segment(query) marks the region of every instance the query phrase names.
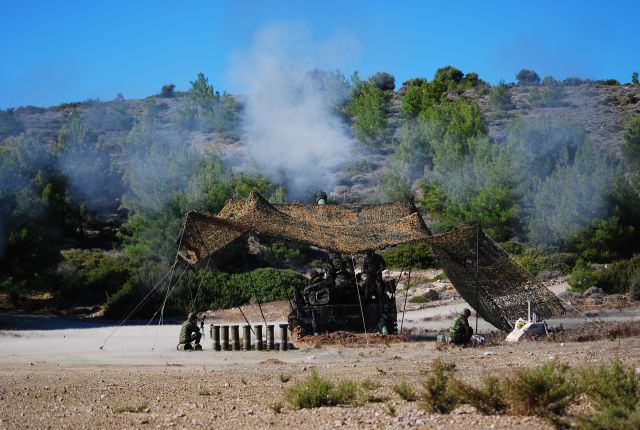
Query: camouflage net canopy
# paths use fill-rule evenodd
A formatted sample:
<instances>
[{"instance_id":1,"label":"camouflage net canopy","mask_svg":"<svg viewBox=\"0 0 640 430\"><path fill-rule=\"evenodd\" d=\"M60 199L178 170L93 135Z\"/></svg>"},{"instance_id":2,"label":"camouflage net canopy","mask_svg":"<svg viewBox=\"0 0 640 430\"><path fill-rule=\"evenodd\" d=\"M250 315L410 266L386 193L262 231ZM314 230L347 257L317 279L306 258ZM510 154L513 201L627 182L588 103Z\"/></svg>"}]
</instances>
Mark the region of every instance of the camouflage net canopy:
<instances>
[{"instance_id":1,"label":"camouflage net canopy","mask_svg":"<svg viewBox=\"0 0 640 430\"><path fill-rule=\"evenodd\" d=\"M271 204L257 193L251 193L247 199L229 202L216 216L187 212L183 229L177 241L181 246L180 255L190 264L197 264L216 255L236 249L243 245L249 235L279 239L306 244L342 254L356 254L406 243L426 242L431 245L447 275L458 292L485 320L502 330L510 330L516 318L527 317L528 301L539 317L545 318L565 312L556 296L538 282L523 268L517 264L477 226L467 226L437 235L432 235L414 205L408 202L361 206L349 205Z\"/></svg>"},{"instance_id":2,"label":"camouflage net canopy","mask_svg":"<svg viewBox=\"0 0 640 430\"><path fill-rule=\"evenodd\" d=\"M565 310L556 295L546 288L525 269L511 258L508 253L483 232L479 225L466 226L441 234L432 236L427 239L451 282L462 297L487 321L501 330L511 330L516 319L527 317L530 302L531 310L541 319L563 314Z\"/></svg>"}]
</instances>

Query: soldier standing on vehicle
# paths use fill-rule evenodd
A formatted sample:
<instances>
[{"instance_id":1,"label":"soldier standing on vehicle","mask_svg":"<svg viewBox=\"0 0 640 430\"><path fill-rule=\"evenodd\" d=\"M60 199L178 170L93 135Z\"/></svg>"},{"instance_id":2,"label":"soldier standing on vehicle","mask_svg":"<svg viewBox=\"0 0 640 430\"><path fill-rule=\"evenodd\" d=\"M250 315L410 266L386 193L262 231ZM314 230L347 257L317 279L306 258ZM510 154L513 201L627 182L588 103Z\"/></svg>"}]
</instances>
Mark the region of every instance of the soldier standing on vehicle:
<instances>
[{"instance_id":1,"label":"soldier standing on vehicle","mask_svg":"<svg viewBox=\"0 0 640 430\"><path fill-rule=\"evenodd\" d=\"M470 326L468 322L468 317L471 316L471 311L466 307L453 321L450 327L451 344L452 343L459 345L463 345L469 343L473 334L473 330Z\"/></svg>"},{"instance_id":2,"label":"soldier standing on vehicle","mask_svg":"<svg viewBox=\"0 0 640 430\"><path fill-rule=\"evenodd\" d=\"M192 312L193 313L189 313L187 320L183 323L180 332L178 349L181 350L203 350L200 344L201 336L202 336L199 328L197 324L197 318L196 314ZM191 344L195 341L195 345Z\"/></svg>"}]
</instances>

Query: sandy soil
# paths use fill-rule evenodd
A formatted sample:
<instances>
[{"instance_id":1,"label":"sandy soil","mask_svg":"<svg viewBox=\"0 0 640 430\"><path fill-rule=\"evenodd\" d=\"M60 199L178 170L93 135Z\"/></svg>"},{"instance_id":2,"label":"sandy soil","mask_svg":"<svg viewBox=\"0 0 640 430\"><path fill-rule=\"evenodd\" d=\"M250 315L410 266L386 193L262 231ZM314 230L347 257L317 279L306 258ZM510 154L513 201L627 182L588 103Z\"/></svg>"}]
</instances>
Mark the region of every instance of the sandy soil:
<instances>
[{"instance_id":1,"label":"sandy soil","mask_svg":"<svg viewBox=\"0 0 640 430\"><path fill-rule=\"evenodd\" d=\"M477 348L442 347L434 341L413 338L406 342L353 342L354 347L300 341L296 350L284 352L251 351L245 352L214 352L208 335L203 343L205 350L201 352L178 352L175 348L179 325L129 325L118 328L111 323L92 320L70 320L0 314L0 429L29 428L288 428L499 428L538 429L550 428L543 420L534 417L482 416L469 407L461 407L449 415L429 414L421 411L418 404L405 402L392 391L392 386L403 378L419 389L435 357L456 364L456 376L469 382L478 382L486 375L505 375L521 367L535 366L552 359L578 367L593 364L607 364L616 359L640 369L640 326L636 321L623 339L612 341L592 336L602 331L604 337L610 334L610 322L599 328L580 317L570 316L562 320L565 327L583 325L580 334L548 340L508 344L494 337L489 345ZM381 385L374 393L383 401L356 407L335 407L295 411L282 400L286 388L307 378L312 370L334 381L371 379ZM465 306L464 302L455 299L449 303L412 310L404 319L408 330L436 330L439 325L447 326L456 308ZM622 309L600 309L596 313L611 320L638 321L638 307ZM265 304L262 309L269 322L282 321L287 301ZM211 313L208 322L242 322L243 318L238 309ZM252 323L259 323L263 318L255 305L242 308ZM281 402L285 405L280 414L272 406Z\"/></svg>"}]
</instances>

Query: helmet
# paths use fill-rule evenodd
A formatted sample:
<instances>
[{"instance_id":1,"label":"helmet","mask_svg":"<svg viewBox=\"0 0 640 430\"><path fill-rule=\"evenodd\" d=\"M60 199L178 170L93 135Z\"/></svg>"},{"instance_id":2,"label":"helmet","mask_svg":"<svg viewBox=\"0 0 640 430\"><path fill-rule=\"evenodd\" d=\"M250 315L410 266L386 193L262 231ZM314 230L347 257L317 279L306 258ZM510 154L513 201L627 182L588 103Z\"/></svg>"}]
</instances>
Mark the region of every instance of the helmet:
<instances>
[{"instance_id":1,"label":"helmet","mask_svg":"<svg viewBox=\"0 0 640 430\"><path fill-rule=\"evenodd\" d=\"M466 316L467 317L471 316L471 312L468 308L464 308L462 312L462 314Z\"/></svg>"},{"instance_id":2,"label":"helmet","mask_svg":"<svg viewBox=\"0 0 640 430\"><path fill-rule=\"evenodd\" d=\"M192 312L188 314L188 316L187 320L190 321L196 321L197 317L196 313Z\"/></svg>"}]
</instances>

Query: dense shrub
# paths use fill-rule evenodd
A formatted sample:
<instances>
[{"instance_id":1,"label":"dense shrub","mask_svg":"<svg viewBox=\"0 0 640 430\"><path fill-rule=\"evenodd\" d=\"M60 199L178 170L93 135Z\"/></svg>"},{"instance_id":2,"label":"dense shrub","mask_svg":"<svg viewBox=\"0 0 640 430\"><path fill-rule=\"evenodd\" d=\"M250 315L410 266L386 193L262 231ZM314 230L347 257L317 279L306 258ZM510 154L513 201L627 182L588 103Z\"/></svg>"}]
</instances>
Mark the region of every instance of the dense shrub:
<instances>
[{"instance_id":1,"label":"dense shrub","mask_svg":"<svg viewBox=\"0 0 640 430\"><path fill-rule=\"evenodd\" d=\"M506 381L506 388L511 412L517 415L534 415L543 417L555 423L561 422L567 408L576 397L576 390L571 379L566 366L551 361L539 367L519 370L514 376Z\"/></svg>"},{"instance_id":2,"label":"dense shrub","mask_svg":"<svg viewBox=\"0 0 640 430\"><path fill-rule=\"evenodd\" d=\"M438 69L437 70L434 76L434 80L442 82L450 88L454 87L461 82L464 76L462 71L454 67L449 65Z\"/></svg>"},{"instance_id":3,"label":"dense shrub","mask_svg":"<svg viewBox=\"0 0 640 430\"><path fill-rule=\"evenodd\" d=\"M312 371L310 378L303 382L288 388L285 393L285 398L293 408L298 409L342 405L357 405L378 399L367 394L367 391L372 388L371 384L366 380L361 383L348 380L341 382L337 385L319 376L316 371Z\"/></svg>"},{"instance_id":4,"label":"dense shrub","mask_svg":"<svg viewBox=\"0 0 640 430\"><path fill-rule=\"evenodd\" d=\"M616 361L613 365L596 369L588 368L579 373L578 379L581 391L585 393L591 404L592 412L579 416L578 427L582 429L613 430L628 430L640 428L640 379L635 369L631 367L626 368Z\"/></svg>"},{"instance_id":5,"label":"dense shrub","mask_svg":"<svg viewBox=\"0 0 640 430\"><path fill-rule=\"evenodd\" d=\"M177 269L172 276L163 279L163 275L168 271L168 267L160 264L148 264L139 269L120 290L109 298L106 305L105 316L112 318L123 318L130 310L130 305L139 303L149 293L145 302L132 317L137 318L150 317L160 308L169 289L164 315L184 315L192 310L201 311L211 309L229 308L245 304L258 297L261 302L285 299L291 296L293 285L305 282L305 278L291 270L281 270L282 281L276 269L270 268L257 269L251 272L231 275L206 271L187 271L183 273L183 269ZM168 284L171 277L172 285L170 289ZM151 292L157 284L157 289Z\"/></svg>"},{"instance_id":6,"label":"dense shrub","mask_svg":"<svg viewBox=\"0 0 640 430\"><path fill-rule=\"evenodd\" d=\"M287 269L281 270L273 268L261 268L248 272L231 275L229 282L230 286L239 290L248 300L257 294L259 300L263 302L284 299L292 296L294 285L302 285L306 283L306 278L299 274L291 270Z\"/></svg>"},{"instance_id":7,"label":"dense shrub","mask_svg":"<svg viewBox=\"0 0 640 430\"><path fill-rule=\"evenodd\" d=\"M576 261L576 254L558 252L557 249L540 246L526 247L519 253L513 256L516 262L524 267L535 276L539 273L545 271L553 272L558 271L564 274L570 273Z\"/></svg>"},{"instance_id":8,"label":"dense shrub","mask_svg":"<svg viewBox=\"0 0 640 430\"><path fill-rule=\"evenodd\" d=\"M423 390L420 396L420 406L428 412L435 413L450 413L459 403L459 399L453 388L453 380L446 368L444 363L440 360L434 360L432 373L427 378L423 386Z\"/></svg>"},{"instance_id":9,"label":"dense shrub","mask_svg":"<svg viewBox=\"0 0 640 430\"><path fill-rule=\"evenodd\" d=\"M512 98L511 92L509 86L504 83L504 81L500 81L500 83L492 89L489 96L491 104L496 108L500 110L508 110L514 108L514 104Z\"/></svg>"},{"instance_id":10,"label":"dense shrub","mask_svg":"<svg viewBox=\"0 0 640 430\"><path fill-rule=\"evenodd\" d=\"M380 254L385 260L389 268L405 268L406 271L409 266L411 266L416 269L424 269L434 267L436 264L436 258L435 254L429 245L425 243L416 243L414 244L406 244L400 245L388 250L382 251Z\"/></svg>"},{"instance_id":11,"label":"dense shrub","mask_svg":"<svg viewBox=\"0 0 640 430\"><path fill-rule=\"evenodd\" d=\"M403 380L397 384L392 387L393 391L397 394L404 400L408 402L413 402L417 400L417 395L412 385L405 380Z\"/></svg>"},{"instance_id":12,"label":"dense shrub","mask_svg":"<svg viewBox=\"0 0 640 430\"><path fill-rule=\"evenodd\" d=\"M540 81L540 77L535 71L526 69L521 69L516 75L516 79L519 84L523 84L527 85L534 84L538 84Z\"/></svg>"},{"instance_id":13,"label":"dense shrub","mask_svg":"<svg viewBox=\"0 0 640 430\"><path fill-rule=\"evenodd\" d=\"M359 88L347 108L348 111L353 120L353 125L357 136L360 141L367 144L371 144L381 135L385 132L387 124L386 114L388 103L387 98L382 90L377 86L369 82L365 82Z\"/></svg>"},{"instance_id":14,"label":"dense shrub","mask_svg":"<svg viewBox=\"0 0 640 430\"><path fill-rule=\"evenodd\" d=\"M545 79L540 87L535 87L531 88L528 100L531 105L538 107L554 107L561 106L564 96L564 92L561 85L556 80L551 77L545 77Z\"/></svg>"},{"instance_id":15,"label":"dense shrub","mask_svg":"<svg viewBox=\"0 0 640 430\"><path fill-rule=\"evenodd\" d=\"M640 253L630 259L622 260L616 262L609 265L603 270L594 271L591 265L581 260L576 264L568 281L573 290L578 291L584 291L593 286L603 289L607 294L623 294L628 292L632 283L633 283L640 273Z\"/></svg>"},{"instance_id":16,"label":"dense shrub","mask_svg":"<svg viewBox=\"0 0 640 430\"><path fill-rule=\"evenodd\" d=\"M63 298L69 302L98 301L102 302L109 294L113 294L120 289L130 276L134 268L131 262L127 257L114 255L96 251L74 250L63 252L63 260L58 267L57 272L60 279L60 286L59 290Z\"/></svg>"},{"instance_id":17,"label":"dense shrub","mask_svg":"<svg viewBox=\"0 0 640 430\"><path fill-rule=\"evenodd\" d=\"M160 92L160 97L165 98L171 98L174 96L174 92L175 86L172 82L167 84L163 85Z\"/></svg>"},{"instance_id":18,"label":"dense shrub","mask_svg":"<svg viewBox=\"0 0 640 430\"><path fill-rule=\"evenodd\" d=\"M639 75L637 71L635 71L632 73L631 82L632 84L636 85L640 85Z\"/></svg>"},{"instance_id":19,"label":"dense shrub","mask_svg":"<svg viewBox=\"0 0 640 430\"><path fill-rule=\"evenodd\" d=\"M377 72L368 79L368 81L383 91L393 91L395 88L395 77L387 72Z\"/></svg>"}]
</instances>

